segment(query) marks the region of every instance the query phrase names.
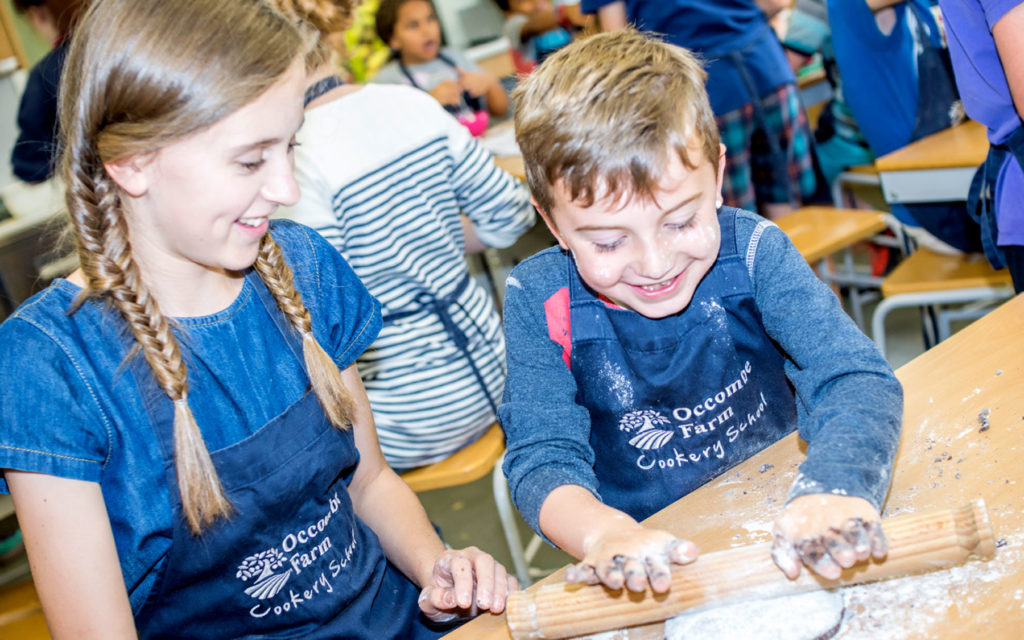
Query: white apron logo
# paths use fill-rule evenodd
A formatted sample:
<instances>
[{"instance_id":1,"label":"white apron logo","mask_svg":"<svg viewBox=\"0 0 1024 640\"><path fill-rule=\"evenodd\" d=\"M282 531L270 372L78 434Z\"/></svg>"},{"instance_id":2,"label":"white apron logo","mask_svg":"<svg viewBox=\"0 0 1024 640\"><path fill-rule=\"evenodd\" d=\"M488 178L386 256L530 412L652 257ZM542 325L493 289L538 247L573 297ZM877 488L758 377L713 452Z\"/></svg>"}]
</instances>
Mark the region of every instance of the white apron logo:
<instances>
[{"instance_id":1,"label":"white apron logo","mask_svg":"<svg viewBox=\"0 0 1024 640\"><path fill-rule=\"evenodd\" d=\"M251 616L259 618L271 613L278 615L289 612L324 593L334 592L332 581L352 560L357 544L356 529L351 529L351 540L343 549L334 547L328 524L340 508L341 498L335 493L321 517L285 535L279 545L249 556L238 566L236 577L245 583L252 582L243 592L260 602L249 611ZM299 574L307 575L298 584L288 588L286 593L281 593L292 578L298 579ZM265 602L281 594L279 602Z\"/></svg>"},{"instance_id":2,"label":"white apron logo","mask_svg":"<svg viewBox=\"0 0 1024 640\"><path fill-rule=\"evenodd\" d=\"M282 573L276 573L275 570L281 568L286 561L286 557L276 548L271 548L246 558L239 567L235 576L245 582L252 578L256 578L254 584L244 589L245 593L256 599L263 600L274 597L284 587L293 572L290 568Z\"/></svg>"},{"instance_id":3,"label":"white apron logo","mask_svg":"<svg viewBox=\"0 0 1024 640\"><path fill-rule=\"evenodd\" d=\"M637 448L643 450L659 449L663 446L673 437L674 431L670 429L660 429L656 427L672 424L670 420L659 412L654 410L643 410L626 413L620 419L618 428L628 434L633 434L628 443Z\"/></svg>"}]
</instances>

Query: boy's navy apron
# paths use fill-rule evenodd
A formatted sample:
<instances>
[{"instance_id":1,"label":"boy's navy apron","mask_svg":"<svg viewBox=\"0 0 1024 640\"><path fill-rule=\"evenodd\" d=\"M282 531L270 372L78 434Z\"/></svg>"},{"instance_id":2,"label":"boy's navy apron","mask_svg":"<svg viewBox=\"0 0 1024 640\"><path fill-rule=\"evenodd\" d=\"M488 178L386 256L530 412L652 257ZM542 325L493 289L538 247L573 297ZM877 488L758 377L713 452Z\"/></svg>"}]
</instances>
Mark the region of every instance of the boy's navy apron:
<instances>
[{"instance_id":1,"label":"boy's navy apron","mask_svg":"<svg viewBox=\"0 0 1024 640\"><path fill-rule=\"evenodd\" d=\"M578 277L573 260L569 262L571 369L577 385L576 402L589 409L591 424L590 443L595 454L595 467L602 501L641 520L791 432L796 424L795 396L783 371L783 356L764 331L743 255L738 252L735 237L736 209L724 207L719 214L722 242L718 259L697 288L688 308L670 317L654 320L633 311L610 307L590 292Z\"/></svg>"},{"instance_id":2,"label":"boy's navy apron","mask_svg":"<svg viewBox=\"0 0 1024 640\"><path fill-rule=\"evenodd\" d=\"M143 391L147 411L162 448L174 514L173 540L159 578L135 621L142 638L363 638L377 640L396 638L437 638L421 624L417 602L419 590L386 560L376 535L356 516L346 487L359 458L351 431L343 432L330 425L312 390L248 438L211 454L221 483L236 512L229 519L219 521L199 536L193 535L182 516L173 456L173 410L171 400L159 389L143 358L135 357L132 369ZM253 272L246 276L300 364L303 360L299 337L279 310L262 281Z\"/></svg>"}]
</instances>

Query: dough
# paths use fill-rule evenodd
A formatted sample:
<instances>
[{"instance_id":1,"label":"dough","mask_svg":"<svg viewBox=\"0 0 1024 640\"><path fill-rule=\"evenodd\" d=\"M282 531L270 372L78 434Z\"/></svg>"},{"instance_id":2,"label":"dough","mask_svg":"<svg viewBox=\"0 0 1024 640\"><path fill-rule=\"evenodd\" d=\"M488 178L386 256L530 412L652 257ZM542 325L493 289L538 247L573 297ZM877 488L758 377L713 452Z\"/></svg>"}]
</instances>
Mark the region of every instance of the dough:
<instances>
[{"instance_id":1,"label":"dough","mask_svg":"<svg viewBox=\"0 0 1024 640\"><path fill-rule=\"evenodd\" d=\"M844 614L844 601L840 591L813 591L801 594L772 598L745 600L681 615L665 622L665 640L694 640L704 638L719 640L816 640L830 638L838 632Z\"/></svg>"}]
</instances>

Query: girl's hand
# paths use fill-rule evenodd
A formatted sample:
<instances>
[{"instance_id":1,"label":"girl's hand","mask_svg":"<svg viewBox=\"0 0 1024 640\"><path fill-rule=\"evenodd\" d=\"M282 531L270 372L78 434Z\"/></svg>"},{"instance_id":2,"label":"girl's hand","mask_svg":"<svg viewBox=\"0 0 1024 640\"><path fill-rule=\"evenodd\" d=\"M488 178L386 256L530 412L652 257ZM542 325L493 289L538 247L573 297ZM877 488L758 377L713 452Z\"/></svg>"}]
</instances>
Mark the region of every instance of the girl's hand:
<instances>
[{"instance_id":1,"label":"girl's hand","mask_svg":"<svg viewBox=\"0 0 1024 640\"><path fill-rule=\"evenodd\" d=\"M459 82L462 88L473 97L478 97L486 94L490 89L492 85L496 84L496 80L490 75L485 73L461 71L460 69L459 76Z\"/></svg>"},{"instance_id":2,"label":"girl's hand","mask_svg":"<svg viewBox=\"0 0 1024 640\"><path fill-rule=\"evenodd\" d=\"M456 81L449 80L440 83L433 89L427 92L432 96L441 104L447 106L457 106L461 103L462 97L462 89Z\"/></svg>"},{"instance_id":3,"label":"girl's hand","mask_svg":"<svg viewBox=\"0 0 1024 640\"><path fill-rule=\"evenodd\" d=\"M887 553L887 540L881 526L881 515L869 502L861 498L824 494L799 496L790 503L775 524L772 557L781 570L792 580L799 576L801 563L828 580L839 578L842 570L871 557L882 559Z\"/></svg>"},{"instance_id":4,"label":"girl's hand","mask_svg":"<svg viewBox=\"0 0 1024 640\"><path fill-rule=\"evenodd\" d=\"M692 542L680 539L665 531L649 529L637 530L612 532L584 543L584 555L581 562L569 567L565 574L565 580L570 583L603 584L612 589L618 589L624 586L630 591L641 592L649 585L655 593L667 592L671 584L669 563L684 564L692 561L698 556L698 549Z\"/></svg>"},{"instance_id":5,"label":"girl's hand","mask_svg":"<svg viewBox=\"0 0 1024 640\"><path fill-rule=\"evenodd\" d=\"M419 606L424 615L435 622L446 622L461 617L473 617L484 610L499 615L504 609L508 593L519 589L517 578L507 575L506 569L489 555L475 547L469 547L461 550L446 550L435 560L430 583L423 588L419 597Z\"/></svg>"}]
</instances>

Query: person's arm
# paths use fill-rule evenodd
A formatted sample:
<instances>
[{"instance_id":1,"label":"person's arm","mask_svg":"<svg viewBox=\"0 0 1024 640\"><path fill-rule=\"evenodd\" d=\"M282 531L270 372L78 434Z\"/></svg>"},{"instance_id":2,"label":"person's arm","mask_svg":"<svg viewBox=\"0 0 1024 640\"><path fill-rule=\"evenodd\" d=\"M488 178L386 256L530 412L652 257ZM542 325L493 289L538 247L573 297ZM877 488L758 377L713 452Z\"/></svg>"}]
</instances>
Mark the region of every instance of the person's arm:
<instances>
[{"instance_id":1,"label":"person's arm","mask_svg":"<svg viewBox=\"0 0 1024 640\"><path fill-rule=\"evenodd\" d=\"M560 548L581 561L567 570L565 578L567 582L601 583L613 589L626 588L635 592L644 591L649 584L655 592L665 593L671 585L670 564L683 564L695 559L699 551L692 542L682 540L663 530L646 528L626 514L602 503L589 491L577 485L568 484L557 487L549 493L540 510L539 521L542 532Z\"/></svg>"},{"instance_id":2,"label":"person's arm","mask_svg":"<svg viewBox=\"0 0 1024 640\"><path fill-rule=\"evenodd\" d=\"M54 640L115 640L137 638L133 617L101 489L97 483L5 469L4 475L8 483L29 557L33 580L41 601L48 626Z\"/></svg>"},{"instance_id":3,"label":"person's arm","mask_svg":"<svg viewBox=\"0 0 1024 640\"><path fill-rule=\"evenodd\" d=\"M891 480L892 468L900 436L902 413L902 388L881 353L844 312L837 298L815 275L784 232L773 226L763 232L755 255L753 280L756 300L766 331L787 355L786 373L796 392L800 438L808 443L807 456L794 480L783 516L776 522L774 558L788 576L799 574L801 562L824 577L835 577L840 569L871 556L884 555L886 546L879 513Z\"/></svg>"},{"instance_id":4,"label":"person's arm","mask_svg":"<svg viewBox=\"0 0 1024 640\"><path fill-rule=\"evenodd\" d=\"M1020 118L1024 121L1024 43L1019 35L1024 32L1024 2L1009 11L992 26L992 34L1003 68L1015 107Z\"/></svg>"},{"instance_id":5,"label":"person's arm","mask_svg":"<svg viewBox=\"0 0 1024 640\"><path fill-rule=\"evenodd\" d=\"M380 449L368 400L355 364L342 371L343 381L353 398L355 407L352 417L352 427L360 461L349 484L349 491L356 513L378 536L385 554L392 563L421 588L420 607L427 615L435 619L447 619L446 613L471 612L477 608L497 613L503 612L508 591L516 588L517 584L491 556L473 547L460 550L447 550L433 528L420 502L413 492L387 464Z\"/></svg>"},{"instance_id":6,"label":"person's arm","mask_svg":"<svg viewBox=\"0 0 1024 640\"><path fill-rule=\"evenodd\" d=\"M600 25L602 31L607 32L617 31L625 28L628 24L628 18L625 2L619 1L604 5L597 10L597 14Z\"/></svg>"},{"instance_id":7,"label":"person's arm","mask_svg":"<svg viewBox=\"0 0 1024 640\"><path fill-rule=\"evenodd\" d=\"M471 227L465 235L467 253L473 248L507 248L535 224L535 214L524 184L496 166L494 159L480 143L446 113L437 112L438 129L447 139L448 150L452 158L452 171L448 180L460 208Z\"/></svg>"},{"instance_id":8,"label":"person's arm","mask_svg":"<svg viewBox=\"0 0 1024 640\"><path fill-rule=\"evenodd\" d=\"M755 0L758 7L770 18L774 16L784 9L790 8L791 4L791 0Z\"/></svg>"},{"instance_id":9,"label":"person's arm","mask_svg":"<svg viewBox=\"0 0 1024 640\"><path fill-rule=\"evenodd\" d=\"M520 37L523 42L536 35L542 34L550 30L560 26L558 14L554 9L541 9L530 14L520 28Z\"/></svg>"}]
</instances>

